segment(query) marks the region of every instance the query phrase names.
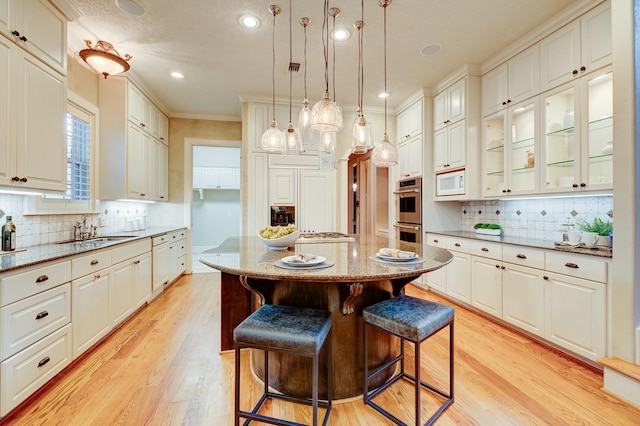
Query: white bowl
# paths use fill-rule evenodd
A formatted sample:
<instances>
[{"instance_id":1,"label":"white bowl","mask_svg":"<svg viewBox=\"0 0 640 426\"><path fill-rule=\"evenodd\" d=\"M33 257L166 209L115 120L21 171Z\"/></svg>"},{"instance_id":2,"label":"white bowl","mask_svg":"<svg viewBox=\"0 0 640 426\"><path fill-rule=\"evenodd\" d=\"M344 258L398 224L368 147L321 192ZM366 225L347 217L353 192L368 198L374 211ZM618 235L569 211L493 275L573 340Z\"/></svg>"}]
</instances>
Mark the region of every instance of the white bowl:
<instances>
[{"instance_id":1,"label":"white bowl","mask_svg":"<svg viewBox=\"0 0 640 426\"><path fill-rule=\"evenodd\" d=\"M296 229L296 231L286 236L280 238L274 239L266 239L260 236L258 231L258 238L267 246L272 250L286 250L289 246L293 246L300 236L300 231Z\"/></svg>"}]
</instances>

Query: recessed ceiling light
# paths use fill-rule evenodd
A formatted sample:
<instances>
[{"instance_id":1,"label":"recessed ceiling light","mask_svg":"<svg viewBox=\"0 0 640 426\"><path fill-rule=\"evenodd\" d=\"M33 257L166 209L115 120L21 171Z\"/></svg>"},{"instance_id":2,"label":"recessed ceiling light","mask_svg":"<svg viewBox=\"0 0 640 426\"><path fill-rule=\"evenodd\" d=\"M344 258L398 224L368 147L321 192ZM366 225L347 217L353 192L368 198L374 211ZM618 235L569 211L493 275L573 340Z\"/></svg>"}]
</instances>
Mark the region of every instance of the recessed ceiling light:
<instances>
[{"instance_id":1,"label":"recessed ceiling light","mask_svg":"<svg viewBox=\"0 0 640 426\"><path fill-rule=\"evenodd\" d=\"M169 74L174 78L179 79L183 79L184 77L185 76L181 73L176 71L172 72Z\"/></svg>"},{"instance_id":2,"label":"recessed ceiling light","mask_svg":"<svg viewBox=\"0 0 640 426\"><path fill-rule=\"evenodd\" d=\"M336 29L332 34L333 39L337 40L338 41L342 41L347 39L350 37L350 33L348 30L342 29Z\"/></svg>"},{"instance_id":3,"label":"recessed ceiling light","mask_svg":"<svg viewBox=\"0 0 640 426\"><path fill-rule=\"evenodd\" d=\"M251 29L255 29L259 27L260 26L260 22L257 17L256 17L252 15L244 15L239 18L239 22L244 28Z\"/></svg>"},{"instance_id":4,"label":"recessed ceiling light","mask_svg":"<svg viewBox=\"0 0 640 426\"><path fill-rule=\"evenodd\" d=\"M116 5L122 10L127 13L134 16L142 16L146 14L146 10L144 6L134 0L115 0Z\"/></svg>"},{"instance_id":5,"label":"recessed ceiling light","mask_svg":"<svg viewBox=\"0 0 640 426\"><path fill-rule=\"evenodd\" d=\"M385 99L383 98L387 98L389 97L389 93L385 92L382 92L378 94L378 98Z\"/></svg>"},{"instance_id":6,"label":"recessed ceiling light","mask_svg":"<svg viewBox=\"0 0 640 426\"><path fill-rule=\"evenodd\" d=\"M423 56L429 56L433 55L437 53L441 50L441 45L436 43L432 43L425 46L420 50L420 54Z\"/></svg>"}]
</instances>

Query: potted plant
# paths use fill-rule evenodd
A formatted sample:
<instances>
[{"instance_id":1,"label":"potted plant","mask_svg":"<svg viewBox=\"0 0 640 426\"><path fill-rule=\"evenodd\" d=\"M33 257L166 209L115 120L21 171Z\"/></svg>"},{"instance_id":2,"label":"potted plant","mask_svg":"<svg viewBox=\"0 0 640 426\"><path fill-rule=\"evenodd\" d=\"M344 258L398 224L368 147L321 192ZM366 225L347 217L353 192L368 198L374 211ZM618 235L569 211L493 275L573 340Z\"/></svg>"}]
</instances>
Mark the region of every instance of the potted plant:
<instances>
[{"instance_id":1,"label":"potted plant","mask_svg":"<svg viewBox=\"0 0 640 426\"><path fill-rule=\"evenodd\" d=\"M475 232L478 234L491 235L497 236L501 235L501 229L500 225L496 224L490 224L478 223L474 225Z\"/></svg>"},{"instance_id":2,"label":"potted plant","mask_svg":"<svg viewBox=\"0 0 640 426\"><path fill-rule=\"evenodd\" d=\"M613 223L609 220L605 221L597 217L590 223L584 221L577 224L582 232L590 232L598 234L598 239L596 245L598 246L611 247L611 235L613 232Z\"/></svg>"}]
</instances>

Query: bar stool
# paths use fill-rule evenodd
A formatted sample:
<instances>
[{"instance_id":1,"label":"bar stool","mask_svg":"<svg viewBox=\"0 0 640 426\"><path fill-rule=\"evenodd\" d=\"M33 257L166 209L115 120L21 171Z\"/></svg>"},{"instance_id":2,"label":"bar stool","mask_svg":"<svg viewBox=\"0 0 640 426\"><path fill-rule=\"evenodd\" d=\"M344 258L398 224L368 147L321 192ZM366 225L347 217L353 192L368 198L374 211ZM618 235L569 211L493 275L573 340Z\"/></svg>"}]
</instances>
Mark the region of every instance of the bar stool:
<instances>
[{"instance_id":1,"label":"bar stool","mask_svg":"<svg viewBox=\"0 0 640 426\"><path fill-rule=\"evenodd\" d=\"M253 420L280 425L302 425L302 424L258 414L259 409L268 398L282 399L313 406L313 425L318 426L318 406L326 408L323 425L327 424L332 405L332 390L331 313L322 310L274 305L264 305L245 319L233 331L235 347L235 425L238 426L241 417L247 419L243 424L246 426ZM300 398L269 391L269 351L278 352L286 352L313 358L312 387L312 398ZM240 410L240 348L252 348L264 350L264 389L263 394L251 412ZM318 395L318 383L319 355L325 342L327 343L327 399L320 401Z\"/></svg>"},{"instance_id":2,"label":"bar stool","mask_svg":"<svg viewBox=\"0 0 640 426\"><path fill-rule=\"evenodd\" d=\"M424 425L430 425L454 402L454 309L448 306L404 295L377 303L363 309L364 329L364 402L398 425L407 425L374 402L373 398L404 376L414 382L415 388L415 424L420 426L421 386L445 398L444 402ZM420 380L420 343L439 331L449 325L449 394ZM400 355L374 370L370 373L368 368L367 345L367 325L372 326L391 334L400 337ZM380 387L370 392L368 385L369 380L388 367L400 361L400 371ZM405 372L404 363L404 340L413 342L415 351L415 378Z\"/></svg>"}]
</instances>

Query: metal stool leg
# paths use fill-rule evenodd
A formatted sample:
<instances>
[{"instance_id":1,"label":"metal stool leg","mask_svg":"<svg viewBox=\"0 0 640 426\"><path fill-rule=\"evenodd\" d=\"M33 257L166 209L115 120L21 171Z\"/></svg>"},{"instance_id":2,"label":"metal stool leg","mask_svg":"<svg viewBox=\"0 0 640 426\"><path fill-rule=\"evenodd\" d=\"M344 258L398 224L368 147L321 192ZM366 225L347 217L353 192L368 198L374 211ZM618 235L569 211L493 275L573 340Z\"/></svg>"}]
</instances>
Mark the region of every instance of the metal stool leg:
<instances>
[{"instance_id":1,"label":"metal stool leg","mask_svg":"<svg viewBox=\"0 0 640 426\"><path fill-rule=\"evenodd\" d=\"M414 342L415 360L415 373L414 371L415 379L415 422L416 426L420 426L421 404L421 369L420 342Z\"/></svg>"},{"instance_id":2,"label":"metal stool leg","mask_svg":"<svg viewBox=\"0 0 640 426\"><path fill-rule=\"evenodd\" d=\"M240 349L239 345L236 345L235 352L235 390L234 401L235 411L234 418L235 418L234 422L235 426L239 426L239 422L240 418L239 416L240 402Z\"/></svg>"}]
</instances>

